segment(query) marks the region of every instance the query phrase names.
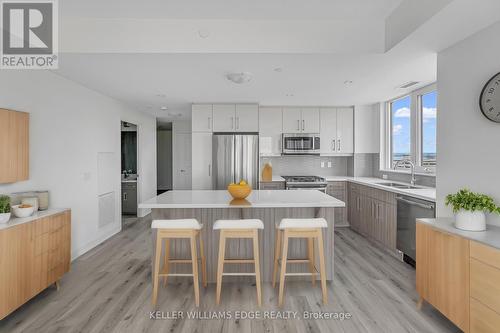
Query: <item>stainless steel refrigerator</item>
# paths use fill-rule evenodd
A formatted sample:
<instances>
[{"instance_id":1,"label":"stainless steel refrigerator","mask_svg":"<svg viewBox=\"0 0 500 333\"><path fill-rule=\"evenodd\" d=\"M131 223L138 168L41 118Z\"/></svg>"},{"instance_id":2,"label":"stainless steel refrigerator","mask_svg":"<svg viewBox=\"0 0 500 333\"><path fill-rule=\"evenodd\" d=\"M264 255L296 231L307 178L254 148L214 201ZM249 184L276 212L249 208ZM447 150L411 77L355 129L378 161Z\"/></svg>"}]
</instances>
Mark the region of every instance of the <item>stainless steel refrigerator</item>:
<instances>
[{"instance_id":1,"label":"stainless steel refrigerator","mask_svg":"<svg viewBox=\"0 0 500 333\"><path fill-rule=\"evenodd\" d=\"M226 189L229 184L238 182L243 179L254 189L258 188L259 165L258 138L258 134L254 133L249 134L231 133L214 133L212 147L213 154L212 158L213 174L213 188L219 190Z\"/></svg>"}]
</instances>

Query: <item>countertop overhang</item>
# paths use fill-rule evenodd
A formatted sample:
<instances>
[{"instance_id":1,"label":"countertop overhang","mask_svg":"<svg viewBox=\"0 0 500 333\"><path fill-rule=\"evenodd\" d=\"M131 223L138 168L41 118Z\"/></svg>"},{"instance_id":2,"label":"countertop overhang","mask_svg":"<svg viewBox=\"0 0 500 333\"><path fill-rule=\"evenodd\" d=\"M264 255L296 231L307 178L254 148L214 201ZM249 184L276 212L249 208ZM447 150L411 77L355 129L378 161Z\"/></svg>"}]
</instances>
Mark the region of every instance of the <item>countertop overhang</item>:
<instances>
[{"instance_id":1,"label":"countertop overhang","mask_svg":"<svg viewBox=\"0 0 500 333\"><path fill-rule=\"evenodd\" d=\"M226 190L176 190L166 192L160 195L139 204L139 208L148 208L152 209L163 208L295 208L321 208L326 207L330 208L345 207L345 203L337 199L319 191L313 190L303 190L299 191L285 190L254 190L246 199L238 200L234 200Z\"/></svg>"}]
</instances>

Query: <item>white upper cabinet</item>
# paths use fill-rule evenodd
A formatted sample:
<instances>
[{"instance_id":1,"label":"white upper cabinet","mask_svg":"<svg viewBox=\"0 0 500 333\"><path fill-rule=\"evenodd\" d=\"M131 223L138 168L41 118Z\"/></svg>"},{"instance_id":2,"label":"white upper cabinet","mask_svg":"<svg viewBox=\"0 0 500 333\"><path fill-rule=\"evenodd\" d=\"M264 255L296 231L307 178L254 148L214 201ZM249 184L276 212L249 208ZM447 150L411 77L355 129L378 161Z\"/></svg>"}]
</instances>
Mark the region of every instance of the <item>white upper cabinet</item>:
<instances>
[{"instance_id":1,"label":"white upper cabinet","mask_svg":"<svg viewBox=\"0 0 500 333\"><path fill-rule=\"evenodd\" d=\"M259 112L258 105L246 104L242 104L240 105L236 105L235 110L235 131L240 132L259 132Z\"/></svg>"},{"instance_id":2,"label":"white upper cabinet","mask_svg":"<svg viewBox=\"0 0 500 333\"><path fill-rule=\"evenodd\" d=\"M303 133L319 133L320 131L320 113L319 108L302 108L301 111L301 129Z\"/></svg>"},{"instance_id":3,"label":"white upper cabinet","mask_svg":"<svg viewBox=\"0 0 500 333\"><path fill-rule=\"evenodd\" d=\"M302 123L301 110L300 108L296 108L286 107L287 108L283 108L283 133L302 133Z\"/></svg>"},{"instance_id":4,"label":"white upper cabinet","mask_svg":"<svg viewBox=\"0 0 500 333\"><path fill-rule=\"evenodd\" d=\"M192 190L212 190L212 133L192 133Z\"/></svg>"},{"instance_id":5,"label":"white upper cabinet","mask_svg":"<svg viewBox=\"0 0 500 333\"><path fill-rule=\"evenodd\" d=\"M283 133L319 133L320 127L319 108L301 108L290 107L286 108L283 108Z\"/></svg>"},{"instance_id":6,"label":"white upper cabinet","mask_svg":"<svg viewBox=\"0 0 500 333\"><path fill-rule=\"evenodd\" d=\"M354 154L353 112L353 108L321 108L320 112L321 126L320 130L321 142L321 146L320 153L323 155L339 155Z\"/></svg>"},{"instance_id":7,"label":"white upper cabinet","mask_svg":"<svg viewBox=\"0 0 500 333\"><path fill-rule=\"evenodd\" d=\"M259 126L258 116L258 105L246 104L237 105L231 104L213 104L213 132L259 132L258 124Z\"/></svg>"},{"instance_id":8,"label":"white upper cabinet","mask_svg":"<svg viewBox=\"0 0 500 333\"><path fill-rule=\"evenodd\" d=\"M324 155L333 154L337 153L337 108L321 108L320 113L320 154Z\"/></svg>"},{"instance_id":9,"label":"white upper cabinet","mask_svg":"<svg viewBox=\"0 0 500 333\"><path fill-rule=\"evenodd\" d=\"M354 154L354 117L352 108L337 108L337 148L339 153L344 154Z\"/></svg>"},{"instance_id":10,"label":"white upper cabinet","mask_svg":"<svg viewBox=\"0 0 500 333\"><path fill-rule=\"evenodd\" d=\"M213 117L212 114L212 104L192 104L192 132L212 132Z\"/></svg>"},{"instance_id":11,"label":"white upper cabinet","mask_svg":"<svg viewBox=\"0 0 500 333\"><path fill-rule=\"evenodd\" d=\"M279 107L263 107L259 109L259 145L260 155L265 156L275 156L281 154L281 142L283 130L283 126L282 109Z\"/></svg>"},{"instance_id":12,"label":"white upper cabinet","mask_svg":"<svg viewBox=\"0 0 500 333\"><path fill-rule=\"evenodd\" d=\"M213 132L234 132L236 129L235 108L235 104L213 104Z\"/></svg>"}]
</instances>

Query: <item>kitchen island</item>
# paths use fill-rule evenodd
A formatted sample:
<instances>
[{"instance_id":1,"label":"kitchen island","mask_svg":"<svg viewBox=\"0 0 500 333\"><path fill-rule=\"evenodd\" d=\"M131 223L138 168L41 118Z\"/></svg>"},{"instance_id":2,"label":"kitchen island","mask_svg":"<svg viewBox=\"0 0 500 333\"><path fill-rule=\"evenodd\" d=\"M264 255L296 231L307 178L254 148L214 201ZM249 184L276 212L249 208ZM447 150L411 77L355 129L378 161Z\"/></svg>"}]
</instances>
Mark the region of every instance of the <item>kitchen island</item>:
<instances>
[{"instance_id":1,"label":"kitchen island","mask_svg":"<svg viewBox=\"0 0 500 333\"><path fill-rule=\"evenodd\" d=\"M196 218L203 226L202 235L204 242L207 265L208 282L215 282L218 253L219 233L213 230L213 223L219 219L261 219L264 223L264 229L259 235L262 281L271 281L272 277L275 231L275 224L280 222L282 218L305 218L324 217L328 223L328 228L324 230L324 239L326 263L327 280L333 280L334 222L334 208L345 207L345 203L319 191L311 190L292 191L288 190L254 190L245 200L234 200L226 190L206 191L197 191L170 191L139 204L139 208L151 208L153 219L167 219ZM226 251L226 258L251 258L253 254L251 240L235 239L229 241ZM184 240L174 240L170 242L170 257L186 258L190 256L189 243ZM305 239L292 239L289 246L289 258L305 258L307 251L307 243ZM226 272L253 272L253 265L233 264L225 267ZM287 272L303 272L308 270L306 264L288 265ZM172 265L171 272L180 273L188 273L191 269L185 265Z\"/></svg>"}]
</instances>

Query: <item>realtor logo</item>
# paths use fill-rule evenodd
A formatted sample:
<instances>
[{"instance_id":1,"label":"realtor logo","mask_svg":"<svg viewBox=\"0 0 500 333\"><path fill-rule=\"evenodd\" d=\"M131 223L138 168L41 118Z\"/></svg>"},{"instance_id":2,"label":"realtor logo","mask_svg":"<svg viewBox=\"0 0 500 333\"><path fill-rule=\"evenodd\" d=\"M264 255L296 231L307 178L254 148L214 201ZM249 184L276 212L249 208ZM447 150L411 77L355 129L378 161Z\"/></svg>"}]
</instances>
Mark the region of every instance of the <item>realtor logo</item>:
<instances>
[{"instance_id":1,"label":"realtor logo","mask_svg":"<svg viewBox=\"0 0 500 333\"><path fill-rule=\"evenodd\" d=\"M23 1L1 0L0 16L2 20L1 47L1 57L0 68L5 69L56 69L58 66L58 23L57 0L43 0Z\"/></svg>"}]
</instances>

